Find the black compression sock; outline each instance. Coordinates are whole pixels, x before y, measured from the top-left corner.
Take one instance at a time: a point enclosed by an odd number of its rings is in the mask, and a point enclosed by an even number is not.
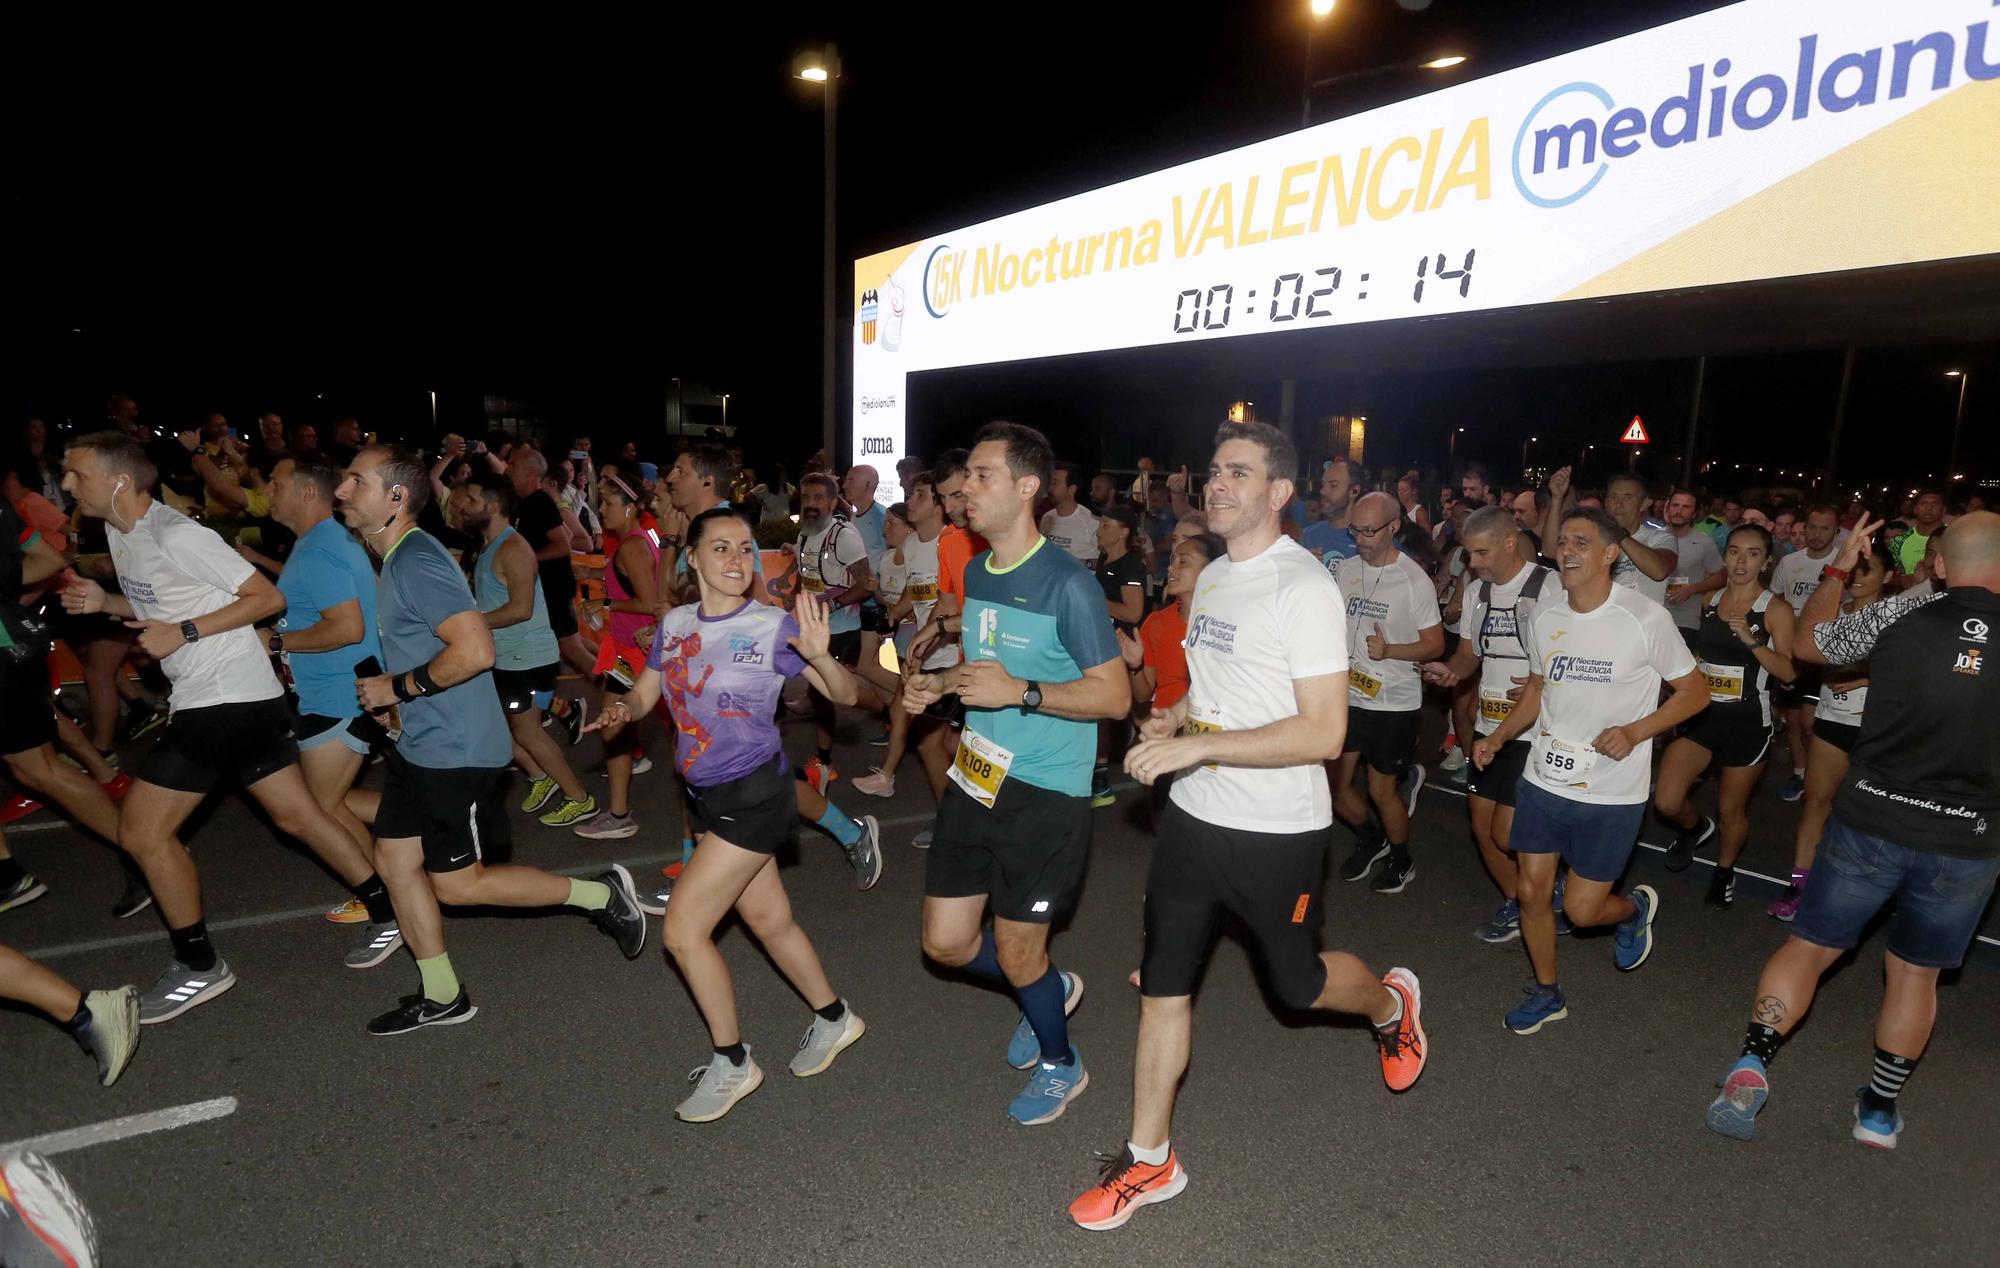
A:
[[[1920,1059],[1902,1057],[1878,1048],[1875,1051],[1871,1083],[1862,1092],[1862,1102],[1866,1107],[1880,1111],[1893,1112],[1900,1090],[1914,1072]]]
[[[818,1017],[828,1022],[837,1022],[846,1014],[846,1006],[843,1000],[837,998],[824,1008],[814,1010]]]
[[[186,968],[199,972],[211,969],[215,966],[217,958],[207,934],[204,921],[198,921],[181,929],[170,929],[169,933],[175,960]]]
[[[1753,1021],[1747,1026],[1742,1055],[1755,1055],[1767,1068],[1774,1060],[1777,1051],[1785,1037],[1772,1027]]]
[[[715,1053],[725,1058],[734,1066],[740,1067],[747,1061],[747,1051],[743,1043],[739,1042],[725,1046],[719,1045],[714,1048]]]
[[[384,884],[378,874],[371,874],[367,879],[352,888],[353,895],[367,907],[370,921],[374,923],[394,923],[396,919],[391,901]]]
[[[0,889],[10,888],[18,884],[26,873],[14,858],[9,858],[0,859]]]
[[[1390,862],[1399,868],[1406,865],[1412,861],[1408,842],[1400,843],[1389,842],[1391,854]]]

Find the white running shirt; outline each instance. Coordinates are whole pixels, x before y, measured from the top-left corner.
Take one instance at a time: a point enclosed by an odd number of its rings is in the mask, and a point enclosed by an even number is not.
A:
[[[1385,640],[1392,645],[1413,643],[1421,630],[1442,624],[1434,583],[1414,560],[1399,551],[1381,568],[1371,567],[1358,555],[1339,561],[1333,572],[1345,604],[1344,631],[1351,658],[1349,707],[1386,711],[1414,711],[1422,704],[1422,684],[1416,662],[1396,659],[1377,661],[1367,657],[1366,640],[1380,622]]]
[[[115,519],[105,520],[110,551],[122,590],[137,618],[176,624],[206,615],[229,605],[255,570],[214,532],[157,500],[127,533],[120,530]],[[173,685],[169,705],[175,712],[220,704],[265,701],[284,692],[270,665],[268,654],[252,628],[244,626],[179,647],[159,663]]]
[[[1804,550],[1798,550],[1784,556],[1777,561],[1769,587],[1772,592],[1790,603],[1796,616],[1800,613],[1820,583],[1822,568],[1832,564],[1837,554],[1837,548],[1830,546],[1826,554],[1815,559]]]
[[[1606,728],[1632,723],[1656,711],[1663,680],[1680,678],[1694,671],[1697,664],[1665,608],[1631,588],[1613,585],[1607,600],[1588,613],[1575,613],[1567,598],[1536,615],[1527,648],[1531,665],[1543,679],[1539,718],[1523,732],[1534,741],[1527,770],[1541,789],[1576,801],[1612,805],[1644,803],[1649,797],[1652,740],[1640,743],[1623,760],[1611,760],[1589,747]]]
[[[909,552],[905,550],[903,563],[894,562],[897,552],[894,548],[885,547],[877,556],[874,562],[873,569],[877,584],[877,600],[885,610],[893,607],[901,598],[907,583],[910,571]]]
[[[1492,585],[1490,605],[1479,600],[1486,583],[1474,579],[1469,585],[1463,613],[1462,637],[1471,642],[1480,659],[1475,735],[1491,735],[1513,709],[1508,693],[1517,686],[1512,679],[1530,674],[1526,630],[1543,610],[1566,604],[1565,594],[1556,571],[1528,562],[1508,583]],[[1538,572],[1544,575],[1538,592],[1532,600],[1522,595],[1528,583]]]
[[[1190,729],[1250,730],[1298,715],[1294,680],[1346,673],[1349,664],[1340,591],[1322,565],[1292,538],[1281,536],[1269,549],[1249,560],[1216,559],[1202,570],[1189,604],[1186,648],[1190,682],[1186,713]],[[1206,823],[1264,833],[1290,834],[1322,830],[1332,824],[1331,792],[1322,763],[1276,768],[1203,765],[1177,774],[1170,795],[1175,804]]]
[[[1656,581],[1646,576],[1622,550],[1614,562],[1612,577],[1615,584],[1632,588],[1659,604],[1664,604],[1668,578]],[[1630,536],[1640,544],[1676,555],[1676,563],[1669,568],[1669,579],[1678,565],[1679,540],[1667,526],[1659,521],[1649,518]]]
[[[1097,537],[1099,518],[1086,506],[1080,503],[1068,517],[1062,516],[1052,509],[1041,517],[1039,527],[1042,535],[1087,568],[1094,564],[1100,552]]]

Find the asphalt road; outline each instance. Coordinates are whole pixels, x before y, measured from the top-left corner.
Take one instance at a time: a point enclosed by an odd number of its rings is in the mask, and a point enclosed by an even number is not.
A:
[[[1433,1061],[1415,1090],[1391,1096],[1363,1029],[1272,1012],[1240,942],[1224,936],[1197,1004],[1196,1049],[1175,1130],[1190,1187],[1111,1235],[1077,1231],[1062,1211],[1125,1137],[1138,999],[1124,978],[1137,963],[1149,832],[1139,790],[1098,814],[1088,891],[1055,951],[1088,985],[1072,1028],[1092,1081],[1066,1116],[1040,1129],[1011,1125],[1003,1110],[1024,1079],[1001,1061],[1017,1013],[1006,998],[925,966],[917,944],[923,856],[906,844],[930,809],[913,761],[893,802],[867,800],[836,783],[836,801],[883,817],[889,868],[878,890],[862,895],[828,839],[807,830],[784,875],[800,920],[869,1030],[824,1076],[797,1081],[784,1068],[809,1015],[739,928],[722,939],[766,1085],[718,1124],[690,1127],[670,1114],[708,1042],[688,995],[650,932],[646,955],[629,964],[577,914],[461,913],[447,927],[454,960],[482,1010],[471,1024],[380,1041],[361,1026],[418,982],[406,954],[369,973],[339,965],[354,932],[317,917],[342,892],[236,799],[221,800],[193,836],[216,942],[241,979],[228,996],[147,1033],[134,1067],[114,1090],[100,1089],[70,1040],[32,1014],[0,1011],[0,1143],[231,1096],[227,1117],[62,1153],[57,1159],[95,1211],[110,1264],[1038,1264],[1880,1263],[2000,1263],[1992,1212],[2000,977],[1975,964],[1943,991],[1937,1037],[1904,1098],[1908,1125],[1897,1153],[1868,1151],[1849,1140],[1851,1095],[1869,1071],[1880,937],[1835,975],[1773,1071],[1775,1094],[1748,1146],[1710,1135],[1700,1121],[1716,1075],[1735,1057],[1756,972],[1783,934],[1761,911],[1774,891],[1749,881],[1729,912],[1702,906],[1706,868],[1671,877],[1643,850],[1633,869],[1663,894],[1656,955],[1636,975],[1617,974],[1603,935],[1561,944],[1571,1018],[1525,1039],[1499,1025],[1529,973],[1519,943],[1489,948],[1471,937],[1495,898],[1475,859],[1458,796],[1426,790],[1416,819],[1417,881],[1396,897],[1328,880],[1329,944],[1420,973]],[[9,833],[14,852],[52,887],[46,899],[0,917],[0,935],[88,986],[152,980],[167,956],[156,916],[110,920],[120,876],[108,852],[61,827]],[[572,871],[677,852],[678,818],[665,766],[639,780],[640,837],[598,845],[529,823],[517,829],[517,859]],[[1788,861],[1790,812],[1765,788],[1747,866],[1778,873]],[[848,775],[868,768],[857,730],[839,751]]]

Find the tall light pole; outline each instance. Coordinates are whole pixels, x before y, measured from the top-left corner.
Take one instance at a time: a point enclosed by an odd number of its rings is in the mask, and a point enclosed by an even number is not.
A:
[[[1304,65],[1302,77],[1301,112],[1300,127],[1306,127],[1311,125],[1311,96],[1314,86],[1312,70],[1312,53],[1314,36],[1321,21],[1331,14],[1335,6],[1335,0],[1310,0],[1309,17],[1304,48]]]
[[[829,464],[838,469],[836,414],[836,362],[835,241],[837,81],[841,72],[836,46],[830,42],[820,52],[802,54],[795,58],[793,72],[797,78],[821,85],[824,95],[822,323],[822,442]]]
[[[1524,443],[1522,449],[1522,459],[1521,463],[1523,478],[1526,479],[1529,468],[1530,450],[1532,445],[1537,442],[1538,437],[1531,436]]]
[[[1960,439],[1964,414],[1967,385],[1970,377],[1969,372],[1958,370],[1946,371],[1946,377],[1955,377],[1959,379],[1959,389],[1953,429],[1950,456],[1947,471],[1947,483],[1956,476],[1960,446]]]

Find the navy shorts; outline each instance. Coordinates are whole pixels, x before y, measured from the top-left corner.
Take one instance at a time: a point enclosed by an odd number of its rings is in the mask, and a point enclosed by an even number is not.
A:
[[[1581,802],[1542,789],[1531,775],[1520,777],[1515,792],[1515,812],[1509,844],[1515,854],[1558,854],[1574,874],[1587,880],[1615,883],[1631,860],[1646,808],[1644,803],[1609,805]]]
[[[1903,961],[1923,968],[1958,968],[2000,877],[2000,855],[1985,859],[1965,859],[1910,849],[1848,827],[1837,814],[1830,816],[1791,933],[1809,943],[1842,950],[1856,946],[1867,924],[1892,900],[1896,907],[1887,938],[1888,951]]]

